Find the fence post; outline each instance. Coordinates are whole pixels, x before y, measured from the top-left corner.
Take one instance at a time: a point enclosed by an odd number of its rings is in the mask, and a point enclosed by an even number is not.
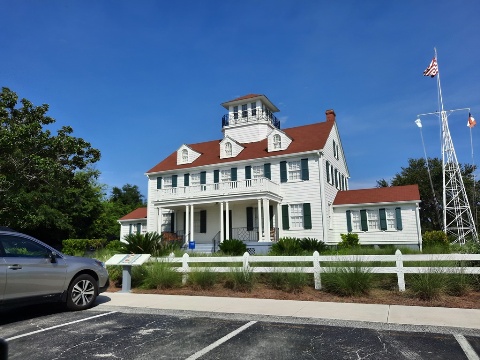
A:
[[[250,254],[247,252],[246,251],[243,255],[243,269],[244,271],[248,271],[249,269],[249,258]]]
[[[314,277],[314,281],[315,289],[317,290],[321,290],[321,273],[319,252],[317,251],[316,250],[313,254],[313,259]]]
[[[398,248],[395,253],[397,259],[396,260],[396,270],[397,274],[399,291],[405,291],[405,280],[403,266],[403,260],[401,251]]]
[[[188,263],[189,255],[186,253],[185,253],[182,258],[182,268],[183,272],[182,277],[182,284],[185,285],[187,281],[188,277],[188,271],[189,267]]]

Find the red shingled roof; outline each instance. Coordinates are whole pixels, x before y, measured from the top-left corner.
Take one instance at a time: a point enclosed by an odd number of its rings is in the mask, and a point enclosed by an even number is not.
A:
[[[340,191],[338,192],[332,205],[358,204],[371,203],[397,202],[404,201],[420,201],[420,197],[418,185],[395,186],[367,189]]]
[[[142,208],[138,208],[126,215],[119,219],[120,220],[133,220],[147,218],[147,208],[145,207],[140,207]]]
[[[267,152],[268,146],[267,139],[257,142],[242,144],[245,148],[234,158],[230,158],[220,159],[219,152],[220,154],[219,144],[221,140],[216,140],[194,144],[189,144],[188,146],[201,154],[196,160],[188,164],[177,165],[177,152],[175,151],[162,161],[148,171],[147,174],[163,171],[180,169],[235,161],[255,159],[288,154],[319,150],[323,149],[335,121],[329,121],[285,129],[282,130],[293,140],[289,147],[284,151]]]

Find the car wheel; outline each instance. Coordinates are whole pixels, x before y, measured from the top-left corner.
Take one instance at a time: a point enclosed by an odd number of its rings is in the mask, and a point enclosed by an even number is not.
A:
[[[82,274],[75,278],[71,283],[68,289],[67,298],[67,305],[68,309],[73,310],[83,310],[88,308],[92,306],[97,296],[98,292],[98,285],[94,278],[87,274]]]

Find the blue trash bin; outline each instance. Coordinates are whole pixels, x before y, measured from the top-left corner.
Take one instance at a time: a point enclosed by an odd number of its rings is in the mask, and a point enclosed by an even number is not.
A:
[[[189,241],[189,243],[188,248],[192,250],[195,249],[195,241]]]

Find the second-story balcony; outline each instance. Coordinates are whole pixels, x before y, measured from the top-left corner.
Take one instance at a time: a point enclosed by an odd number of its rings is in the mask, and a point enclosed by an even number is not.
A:
[[[241,110],[237,112],[232,112],[223,116],[222,119],[222,128],[226,126],[238,124],[242,124],[260,122],[269,122],[276,128],[280,129],[280,121],[270,110],[258,108],[254,109]]]
[[[280,196],[280,185],[267,178],[258,178],[254,179],[248,179],[240,181],[231,181],[208,184],[201,184],[183,187],[175,187],[160,189],[156,190],[154,201],[170,201],[209,197],[209,198],[221,200],[221,197],[233,195],[249,195],[256,194],[260,196],[270,194]]]

